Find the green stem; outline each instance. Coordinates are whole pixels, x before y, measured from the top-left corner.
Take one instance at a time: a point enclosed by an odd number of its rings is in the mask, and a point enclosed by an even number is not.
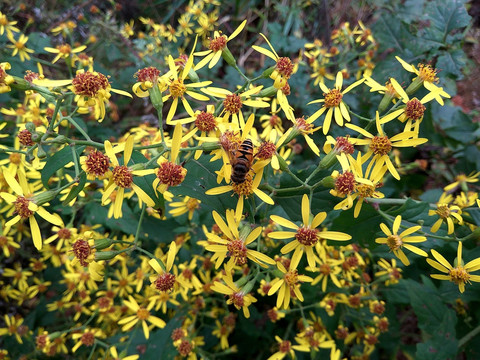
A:
[[[143,221],[146,208],[146,206],[144,202],[143,204],[141,214],[139,220],[137,227],[137,228],[133,245],[135,246],[137,245],[140,232],[141,226]]]
[[[478,325],[478,326],[461,338],[458,343],[458,347],[459,349],[463,347],[472,339],[477,335],[480,333],[480,325]]]

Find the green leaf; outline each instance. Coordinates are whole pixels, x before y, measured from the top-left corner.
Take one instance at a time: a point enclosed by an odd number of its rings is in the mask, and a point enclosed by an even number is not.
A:
[[[402,216],[402,220],[406,220],[411,222],[415,222],[420,219],[424,219],[424,218],[428,217],[429,204],[425,202],[418,202],[413,200],[409,198],[401,207],[393,211],[388,212],[390,215],[395,216],[400,215]]]
[[[438,326],[447,319],[450,326],[449,332],[455,332],[456,317],[454,311],[443,302],[436,289],[431,286],[425,286],[413,280],[407,280],[408,284],[407,286],[410,302],[418,318],[418,327],[423,331],[432,337],[439,336],[438,331]],[[422,282],[431,284],[430,280],[427,278]]]
[[[439,56],[436,64],[436,68],[441,70],[444,77],[445,73],[454,75],[458,79],[464,78],[463,77],[462,69],[466,66],[467,57],[464,51],[459,49],[448,52],[442,52],[443,54]]]
[[[380,225],[383,221],[383,219],[375,209],[369,204],[363,203],[359,216],[355,219],[353,216],[353,208],[346,211],[342,211],[338,217],[333,222],[332,228],[341,230],[341,231],[351,235],[355,243],[360,243],[363,247],[367,244],[373,244],[376,237],[376,233],[380,230]]]
[[[41,172],[41,180],[43,184],[46,188],[49,188],[48,182],[51,177],[56,173],[56,171],[66,166],[68,163],[73,161],[72,152],[70,146],[66,146],[61,150],[57,152],[47,160],[45,165]],[[82,153],[86,146],[79,146],[75,147],[75,151],[78,157]]]
[[[217,195],[206,195],[204,191],[220,186],[225,185],[224,183],[218,184],[216,180],[217,176],[214,170],[218,169],[218,162],[209,162],[208,156],[203,156],[197,160],[189,160],[185,165],[187,172],[184,182],[179,185],[180,186],[170,188],[169,191],[176,195],[189,196],[201,201],[201,205],[202,207],[206,206],[220,213],[220,214],[225,213],[226,209],[235,209],[238,196],[232,196],[233,192]]]
[[[69,193],[65,199],[62,204],[64,206],[68,206],[69,203],[82,191],[85,186],[86,182],[86,176],[85,172],[82,172],[80,176],[78,184],[73,186]]]
[[[424,13],[425,14],[424,19],[430,22],[430,27],[440,31],[445,36],[454,30],[463,28],[469,25],[471,18],[466,9],[464,0],[437,0],[428,3]]]

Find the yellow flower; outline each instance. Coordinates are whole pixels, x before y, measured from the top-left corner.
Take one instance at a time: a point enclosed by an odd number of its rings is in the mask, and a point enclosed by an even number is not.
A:
[[[194,116],[194,112],[184,95],[188,95],[194,99],[200,101],[207,101],[211,100],[207,96],[200,94],[195,90],[198,88],[202,88],[212,83],[210,81],[196,82],[185,84],[184,82],[193,66],[194,57],[191,53],[179,78],[178,71],[173,58],[171,55],[168,56],[169,76],[173,78],[166,81],[169,88],[169,94],[163,96],[162,101],[164,102],[171,98],[173,99],[165,123],[170,124],[176,112],[180,98],[185,109],[190,116]],[[195,43],[193,47],[192,52],[195,47],[196,42],[195,38]]]
[[[85,45],[80,46],[72,49],[70,45],[68,44],[61,44],[54,48],[49,47],[45,47],[44,50],[51,53],[57,54],[53,60],[50,62],[53,64],[61,58],[65,59],[65,61],[69,58],[74,54],[81,52],[86,49],[87,46]],[[70,64],[70,65],[74,65],[73,64],[74,59],[72,57]]]
[[[193,217],[195,210],[199,208],[201,203],[200,200],[195,199],[188,196],[185,196],[183,200],[179,202],[173,202],[169,203],[169,206],[173,208],[168,212],[175,217],[180,216],[188,212],[188,219],[191,221]]]
[[[385,122],[381,118],[380,120],[378,110],[376,113],[376,124],[378,135],[375,136],[362,128],[353,124],[346,124],[347,127],[359,133],[365,137],[365,139],[355,139],[355,145],[368,145],[369,148],[367,152],[363,157],[364,160],[369,159],[373,154],[373,157],[367,169],[371,168],[375,164],[374,168],[380,168],[385,164],[392,176],[398,180],[400,180],[400,176],[394,166],[389,156],[391,150],[395,147],[415,147],[425,143],[429,140],[425,138],[417,138],[418,133],[414,131],[404,131],[390,138],[383,131],[381,124]]]
[[[195,56],[204,56],[204,58],[196,65],[194,69],[198,70],[204,67],[208,62],[208,66],[210,69],[217,64],[220,58],[225,51],[231,54],[227,47],[227,43],[238,35],[242,31],[246,24],[248,20],[244,20],[235,30],[230,36],[222,35],[221,31],[215,31],[214,34],[213,39],[209,39],[209,50],[194,53]]]
[[[432,274],[431,277],[435,279],[452,281],[450,282],[457,284],[461,293],[465,292],[465,284],[471,281],[480,282],[480,275],[472,275],[469,273],[480,270],[480,258],[475,259],[465,264],[462,259],[462,242],[458,242],[457,257],[454,263],[455,267],[450,264],[440,253],[433,249],[430,251],[436,260],[427,259],[428,263],[437,270],[448,275],[438,274]]]
[[[29,49],[24,45],[28,42],[28,37],[23,34],[21,34],[19,39],[15,40],[12,33],[6,35],[13,44],[14,45],[8,45],[5,47],[13,49],[12,55],[10,56],[15,56],[18,54],[22,63],[26,60],[30,60],[31,58],[29,54],[30,53],[34,53],[34,50],[30,49]]]
[[[429,210],[428,216],[438,215],[439,219],[435,222],[431,229],[433,233],[437,232],[443,222],[447,222],[448,234],[452,234],[454,231],[454,219],[461,225],[463,224],[462,211],[459,206],[449,204],[453,196],[443,193],[440,198],[436,205],[438,209],[434,210]]]
[[[158,159],[157,163],[160,167],[156,170],[141,170],[137,172],[143,175],[154,172],[156,173],[156,177],[153,183],[153,188],[157,190],[162,194],[166,193],[170,186],[179,186],[184,180],[188,171],[183,166],[177,163],[179,153],[182,142],[186,140],[191,134],[191,133],[182,138],[182,126],[178,122],[175,126],[171,142],[170,156],[170,160],[168,160],[162,156]]]
[[[277,267],[280,272],[276,278],[270,282],[271,287],[268,292],[269,297],[270,296],[278,292],[277,296],[276,307],[280,309],[283,305],[283,309],[288,309],[293,294],[299,301],[303,302],[304,298],[300,290],[301,282],[311,282],[314,280],[310,277],[305,275],[299,275],[298,270],[292,267],[291,262],[288,271],[281,262],[277,262]]]
[[[250,317],[250,312],[248,308],[251,304],[257,301],[255,297],[241,289],[233,282],[233,279],[230,271],[226,270],[226,275],[221,278],[223,282],[215,281],[211,287],[211,290],[229,296],[227,303],[228,305],[233,304],[239,311],[241,308],[246,319]]]
[[[101,329],[97,328],[86,328],[83,333],[76,333],[72,334],[72,338],[73,340],[77,340],[77,343],[73,346],[72,351],[74,354],[82,344],[83,345],[90,347],[94,345],[95,343],[96,338],[105,338],[106,336],[104,332]]]
[[[295,230],[295,232],[287,231],[275,231],[268,234],[270,238],[277,239],[285,239],[296,238],[281,248],[281,253],[286,254],[294,250],[291,260],[290,269],[296,269],[304,253],[306,254],[308,264],[311,268],[315,268],[316,262],[313,249],[320,238],[341,241],[351,240],[351,236],[344,233],[333,231],[319,230],[317,229],[327,216],[327,212],[320,212],[312,218],[308,197],[305,193],[302,198],[301,210],[302,218],[302,226],[299,226],[289,220],[276,215],[271,215],[270,219],[283,227]]]
[[[5,314],[4,316],[6,328],[0,328],[0,334],[1,336],[10,335],[10,336],[14,335],[16,339],[19,344],[23,344],[23,342],[19,333],[19,329],[22,325],[24,320],[23,318],[19,317],[10,316]]]
[[[0,193],[0,196],[9,204],[14,205],[16,216],[14,217],[5,224],[6,232],[8,232],[12,226],[19,222],[22,219],[29,219],[30,229],[35,247],[39,250],[42,248],[42,236],[36,219],[34,215],[37,214],[48,222],[58,226],[63,226],[63,221],[57,213],[53,215],[40,205],[47,202],[42,200],[45,196],[51,197],[46,192],[35,195],[31,194],[29,187],[24,174],[20,171],[17,172],[19,182],[6,170],[4,170],[3,175],[5,180],[16,195],[4,192]],[[37,206],[37,202],[41,204]]]
[[[77,71],[76,75],[72,82],[71,90],[76,94],[75,99],[79,108],[78,112],[84,114],[89,112],[89,107],[94,107],[94,114],[96,119],[101,123],[106,115],[105,106],[108,102],[111,95],[110,92],[116,93],[133,98],[129,93],[122,90],[112,89],[108,78],[104,75],[98,72],[86,71],[82,69]]]
[[[289,355],[292,359],[295,359],[295,355],[294,350],[305,352],[309,352],[310,350],[310,346],[305,344],[301,345],[292,345],[290,341],[288,340],[283,340],[277,335],[275,335],[275,339],[277,342],[279,347],[279,351],[270,356],[267,360],[282,360],[285,356]]]
[[[385,285],[387,286],[397,284],[402,277],[401,273],[402,269],[397,267],[396,259],[391,259],[391,265],[386,259],[380,259],[377,263],[381,270],[374,274],[377,278],[386,276]]]
[[[264,34],[260,33],[260,34],[265,40],[270,47],[271,51],[267,49],[254,45],[252,47],[253,49],[270,58],[276,62],[276,64],[271,74],[270,73],[270,78],[274,80],[274,87],[277,89],[281,89],[286,85],[288,80],[294,72],[294,65],[291,60],[287,57],[279,57],[275,51],[273,47]]]
[[[14,78],[6,73],[6,70],[10,70],[12,68],[11,67],[10,63],[6,62],[2,62],[1,64],[0,62],[0,94],[8,92],[11,90],[10,85],[14,82]]]
[[[150,277],[151,287],[163,293],[170,293],[182,288],[192,288],[192,285],[187,282],[183,276],[178,276],[177,269],[174,265],[175,258],[177,251],[176,243],[173,240],[170,244],[165,260],[150,259],[149,264],[158,275],[154,275]]]
[[[335,121],[339,126],[344,126],[344,121],[350,122],[351,120],[347,106],[342,99],[344,95],[354,88],[362,83],[365,79],[358,80],[347,87],[345,90],[341,91],[343,84],[343,77],[342,72],[338,72],[336,77],[335,86],[332,90],[328,88],[321,81],[319,85],[324,94],[324,99],[315,100],[308,103],[308,104],[321,103],[325,103],[322,107],[310,116],[309,120],[314,121],[324,113],[328,109],[323,125],[323,132],[326,136],[330,128],[332,117],[334,117]]]
[[[240,128],[245,127],[245,120],[241,110],[244,105],[254,108],[261,108],[270,107],[270,104],[266,102],[252,97],[260,92],[263,86],[256,86],[240,93],[233,93],[226,89],[212,87],[208,87],[200,90],[206,94],[216,98],[223,99],[223,107],[224,107],[220,116],[223,116],[223,122],[227,123],[231,116],[232,118],[232,122]]]
[[[247,264],[247,258],[264,267],[267,264],[275,265],[275,261],[263,253],[247,248],[248,245],[257,240],[262,231],[262,227],[257,227],[250,232],[246,233],[243,229],[239,230],[241,213],[236,213],[230,209],[226,211],[226,216],[227,224],[215,210],[212,214],[216,224],[218,225],[224,236],[222,238],[212,233],[207,233],[209,244],[204,248],[215,253],[212,257],[212,261],[216,260],[215,267],[218,269],[228,255],[230,258],[225,267],[228,271],[232,269],[234,265],[241,266]]]
[[[398,234],[402,219],[401,215],[398,215],[394,221],[392,231],[382,222],[379,226],[387,237],[385,238],[378,238],[374,241],[379,244],[387,244],[396,257],[400,259],[402,263],[407,267],[410,263],[402,249],[404,247],[418,255],[427,257],[429,255],[424,251],[415,246],[411,245],[413,243],[423,242],[427,240],[425,236],[408,236],[421,229],[420,225],[411,227]]]
[[[479,181],[478,176],[479,178],[480,172],[473,172],[469,175],[461,174],[457,176],[456,177],[454,182],[444,187],[444,191],[449,192],[454,192],[459,186],[464,191],[468,191],[467,183],[474,183]]]
[[[5,30],[7,33],[7,37],[9,37],[13,36],[13,32],[21,32],[18,28],[13,25],[17,25],[17,21],[10,21],[6,18],[8,17],[0,11],[0,36],[4,34]]]
[[[394,78],[390,78],[390,82],[396,92],[400,97],[405,106],[388,114],[381,119],[381,124],[386,123],[398,117],[398,118],[403,124],[406,120],[405,131],[410,131],[412,128],[418,135],[419,129],[419,125],[423,119],[426,108],[424,104],[436,98],[436,92],[432,91],[419,100],[415,97],[415,98],[410,99],[406,92],[398,82]]]
[[[116,154],[118,148],[123,147],[123,145],[118,145],[115,150],[107,139],[105,142],[105,151],[113,167],[112,173],[108,183],[102,196],[102,204],[105,204],[107,200],[114,190],[118,190],[115,197],[114,210],[113,215],[115,219],[122,217],[122,207],[125,189],[132,189],[137,195],[139,199],[147,204],[147,206],[154,206],[155,202],[137,185],[133,182],[133,177],[137,172],[128,167],[128,163],[130,160],[133,149],[134,136],[129,136],[125,143],[123,165],[119,164]]]
[[[150,311],[156,303],[150,301],[147,307],[140,307],[134,298],[129,294],[128,300],[124,300],[124,304],[131,310],[136,314],[129,316],[120,319],[117,324],[122,325],[122,331],[127,331],[129,330],[140,321],[141,322],[143,331],[146,339],[149,340],[149,327],[147,321],[156,327],[160,328],[164,328],[166,325],[165,321],[155,316],[151,315]]]

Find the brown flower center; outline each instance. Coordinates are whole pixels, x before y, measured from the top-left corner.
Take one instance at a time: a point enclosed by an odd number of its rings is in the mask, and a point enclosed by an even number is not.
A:
[[[82,239],[78,239],[72,246],[73,251],[74,255],[79,261],[82,266],[88,266],[88,262],[86,261],[89,256],[91,253],[91,248],[87,240]]]
[[[153,67],[147,67],[137,71],[134,76],[135,77],[136,77],[139,82],[144,82],[149,81],[153,83],[155,83],[160,74],[160,72],[157,68]]]
[[[186,169],[181,166],[182,165],[175,164],[171,162],[162,162],[157,172],[157,176],[161,184],[165,184],[169,186],[176,186],[180,184],[184,181],[186,174]]]
[[[236,265],[241,266],[247,263],[247,249],[243,241],[236,239],[237,240],[230,241],[227,245],[227,249],[229,253],[229,255],[235,259],[235,261]]]
[[[284,275],[284,279],[288,286],[290,287],[294,287],[298,282],[298,270],[296,269],[292,269],[294,270],[290,270]]]
[[[353,154],[354,150],[354,147],[352,143],[350,143],[349,139],[349,135],[345,136],[347,137],[337,137],[336,139],[336,143],[334,148],[338,153]]]
[[[406,103],[405,111],[405,115],[410,119],[415,120],[420,120],[423,118],[424,112],[426,108],[417,98],[413,98]]]
[[[124,165],[119,165],[121,166],[116,166],[113,170],[113,180],[116,185],[123,188],[130,188],[133,182],[133,176],[132,172],[128,167]]]
[[[388,137],[389,136],[374,136],[371,141],[370,145],[370,149],[372,150],[375,155],[386,155],[391,151],[392,147],[392,145]]]
[[[20,131],[17,136],[18,136],[20,144],[24,145],[25,146],[30,146],[34,145],[34,143],[32,139],[32,134],[29,130],[25,129],[21,131]]]
[[[101,152],[95,149],[94,151],[90,152],[87,156],[85,161],[86,171],[88,174],[93,175],[100,177],[104,175],[108,171],[110,163],[108,157]]]
[[[226,96],[225,100],[223,102],[224,107],[226,111],[231,113],[232,114],[237,114],[240,110],[242,107],[242,101],[240,97],[235,94],[231,94]]]
[[[23,218],[27,218],[33,215],[35,213],[27,208],[31,200],[29,200],[23,196],[18,196],[14,203],[15,211],[19,216]]]
[[[86,345],[87,346],[91,346],[94,344],[95,340],[95,336],[93,332],[87,332],[82,335],[81,340],[82,344]]]
[[[347,171],[343,174],[339,175],[335,181],[335,188],[340,195],[345,195],[349,194],[354,191],[356,183],[354,174],[349,171]]]
[[[448,204],[442,204],[438,205],[436,212],[437,216],[438,214],[441,218],[445,219],[449,217],[451,212],[449,208]]]
[[[339,106],[342,100],[343,96],[341,92],[339,90],[335,89],[331,89],[328,93],[324,93],[325,101],[325,106],[328,107],[334,107]]]
[[[215,129],[217,124],[215,118],[213,114],[202,111],[196,117],[195,122],[195,126],[201,131],[209,132]]]
[[[387,244],[390,248],[393,251],[397,250],[402,247],[403,243],[399,235],[394,234],[387,237]]]
[[[211,40],[208,48],[214,52],[223,51],[227,44],[227,37],[224,35],[219,36],[221,37],[217,37]]]
[[[168,292],[172,290],[175,284],[176,279],[175,275],[167,272],[160,275],[158,277],[155,281],[155,286],[157,290],[165,292]]]
[[[109,87],[109,83],[108,78],[104,75],[100,73],[87,71],[83,73],[78,73],[75,77],[72,82],[74,89],[74,93],[78,95],[82,95],[90,97],[95,97],[100,90],[104,90]]]
[[[280,57],[277,61],[276,68],[279,73],[283,76],[288,79],[292,75],[294,66],[293,65],[291,61],[288,57]]]
[[[276,145],[273,143],[269,141],[264,141],[259,147],[256,155],[259,159],[263,160],[272,158],[275,155],[276,151]]]
[[[183,84],[183,80],[179,79],[176,79],[175,81],[174,79],[170,85],[170,93],[173,98],[176,98],[183,97],[183,96],[186,91],[187,90],[185,85]]]
[[[245,178],[245,181],[239,184],[237,184],[233,182],[231,184],[235,193],[239,195],[243,195],[248,196],[252,194],[253,192],[253,178],[251,172],[248,172]]]
[[[297,228],[297,232],[295,236],[296,240],[300,242],[303,245],[307,246],[311,246],[317,243],[318,239],[318,230],[316,229],[312,229],[308,227],[302,227],[298,229]]]

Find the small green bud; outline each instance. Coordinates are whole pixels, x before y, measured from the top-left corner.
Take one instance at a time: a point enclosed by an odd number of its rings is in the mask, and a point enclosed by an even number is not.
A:
[[[406,91],[407,95],[409,95],[413,94],[421,88],[423,84],[423,80],[419,77],[417,77],[407,88],[405,91]]]
[[[393,98],[394,97],[390,94],[386,93],[385,94],[380,103],[378,109],[380,113],[384,112],[387,109]]]
[[[289,169],[287,162],[283,158],[282,156],[278,155],[277,158],[279,162],[280,168],[283,171],[288,171]]]
[[[202,150],[209,151],[215,150],[220,148],[220,145],[216,142],[206,142],[201,145]]]
[[[163,107],[163,105],[162,94],[158,85],[159,84],[154,84],[154,86],[150,89],[149,90],[150,99],[152,102],[152,104],[157,111],[161,111]]]
[[[119,251],[103,251],[99,252],[95,252],[95,260],[101,261],[102,260],[110,260],[114,258],[115,256],[119,254]]]
[[[34,133],[36,128],[34,124],[32,122],[28,122],[25,124],[25,128],[32,133]]]
[[[200,80],[197,74],[193,68],[194,67],[190,68],[189,72],[188,73],[188,78],[193,82],[199,82]]]
[[[323,178],[320,182],[321,185],[327,188],[335,188],[335,180],[330,176],[326,176],[328,177]]]
[[[257,96],[260,97],[270,97],[275,96],[278,90],[274,86],[270,86],[270,87],[263,89],[259,92]]]
[[[49,190],[34,195],[33,200],[33,201],[36,205],[40,206],[54,199],[56,196],[58,192],[53,190]]]
[[[112,240],[108,238],[103,238],[105,239],[101,239],[95,240],[94,245],[97,250],[102,250],[112,245],[113,243],[113,241]]]
[[[236,286],[240,288],[241,288],[246,284],[249,279],[249,276],[245,276],[241,277],[239,280],[238,279],[235,283]]]
[[[257,280],[253,279],[247,283],[242,289],[242,293],[243,292],[246,294],[250,293],[252,290]]]
[[[336,151],[331,151],[331,152],[324,156],[321,160],[319,166],[320,169],[327,169],[335,165],[338,161],[337,157],[335,156],[337,155]]]
[[[228,48],[229,47],[225,47],[222,52],[222,57],[227,63],[228,64],[233,67],[236,67],[236,61],[232,54]]]
[[[37,155],[39,159],[42,159],[46,157],[47,155],[45,151],[41,145],[39,143],[38,148]]]
[[[276,66],[273,66],[265,70],[262,74],[263,77],[265,78],[269,78],[270,76],[276,68]]]

